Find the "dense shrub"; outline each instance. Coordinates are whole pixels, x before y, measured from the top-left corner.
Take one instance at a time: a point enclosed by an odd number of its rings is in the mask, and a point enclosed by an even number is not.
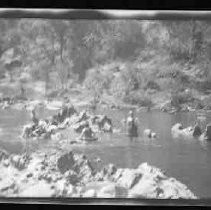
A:
[[[152,80],[151,80],[149,81],[148,81],[144,87],[145,90],[148,89],[160,90],[160,86],[157,84],[158,83]]]
[[[101,93],[105,90],[107,90],[111,87],[110,86],[112,76],[113,75],[108,72],[103,72],[99,69],[95,68],[97,69],[92,69],[89,71],[88,72],[85,80],[84,81],[84,86],[89,90],[94,93],[98,95],[103,94]]]
[[[172,105],[176,107],[181,105],[182,104],[189,102],[193,102],[194,100],[194,98],[191,92],[192,91],[185,91],[181,92],[176,92],[172,93],[171,100]]]
[[[137,105],[145,107],[151,107],[153,104],[151,99],[148,94],[145,93],[141,91],[135,91],[137,92],[132,92],[124,97],[124,102],[129,103],[135,105]]]

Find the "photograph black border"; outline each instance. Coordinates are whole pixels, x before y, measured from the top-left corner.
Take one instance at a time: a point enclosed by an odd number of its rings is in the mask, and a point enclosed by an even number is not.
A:
[[[113,19],[128,19],[151,20],[161,20],[165,19],[172,20],[195,20],[193,19],[202,20],[211,20],[211,11],[207,11],[203,10],[199,11],[180,10],[129,10],[122,10],[122,14],[116,14],[116,10],[80,9],[60,9],[48,8],[44,9],[28,8],[12,8],[0,8],[0,18],[36,18],[59,19],[90,19],[94,20]],[[124,205],[135,206],[139,205],[162,206],[204,206],[211,206],[211,199],[186,200],[180,199],[173,199],[169,200],[161,199],[162,200],[154,199],[122,199],[114,198],[116,199],[82,198],[17,198],[8,198],[0,198],[0,203],[23,204],[45,204],[68,205],[87,205],[91,204],[100,205],[114,205],[120,206]]]

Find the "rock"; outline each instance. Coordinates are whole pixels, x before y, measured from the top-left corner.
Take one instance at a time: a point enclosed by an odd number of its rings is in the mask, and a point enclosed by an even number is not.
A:
[[[81,180],[78,178],[78,174],[74,171],[73,170],[69,170],[67,171],[66,171],[64,175],[67,181],[72,184],[75,185]]]
[[[117,171],[117,168],[112,164],[108,164],[110,165],[105,166],[102,170],[95,174],[94,179],[94,180],[101,181],[110,180],[114,180],[114,177]]]
[[[17,155],[12,155],[10,159],[12,164],[19,170],[23,170],[27,165],[29,161],[26,157],[27,156],[21,155],[23,156]]]
[[[3,161],[3,165],[6,167],[8,167],[10,165],[10,161],[7,159]]]
[[[93,189],[89,189],[91,190],[87,190],[84,194],[83,192],[83,197],[84,197],[88,198],[93,197],[91,198],[96,197],[97,194],[95,190]]]
[[[150,137],[151,133],[151,130],[149,129],[145,129],[144,131],[144,135],[148,137]]]
[[[186,128],[183,128],[181,124],[179,123],[178,123],[174,125],[171,130],[173,137],[177,138],[177,137],[181,136],[186,137],[192,137],[193,135],[193,131],[194,131],[192,127],[191,126]]]
[[[63,135],[59,132],[55,134],[51,134],[51,139],[55,141],[61,140],[63,137]]]
[[[65,196],[66,195],[69,190],[70,192],[70,187],[69,189],[68,184],[66,180],[64,179],[57,181],[54,186],[57,192],[57,195],[61,196]]]
[[[66,189],[66,196],[67,196],[70,197],[68,196],[74,197],[73,194],[76,193],[76,190],[74,186],[69,184]]]
[[[114,183],[110,183],[112,184],[108,184],[100,189],[98,193],[97,191],[97,197],[100,198],[115,198],[116,196],[116,187]]]
[[[82,111],[81,113],[80,111],[78,118],[76,122],[79,123],[83,121],[85,121],[89,119],[89,116],[88,116],[86,111]]]
[[[0,182],[0,196],[9,196],[42,197],[88,197],[111,198],[119,197],[156,198],[184,198],[191,199],[196,197],[186,186],[175,179],[167,177],[161,169],[151,166],[146,163],[141,164],[137,169],[118,169],[112,164],[110,164],[105,167],[98,173],[94,170],[86,156],[76,153],[71,152],[65,153],[52,151],[51,153],[46,153],[49,155],[43,155],[43,152],[33,154],[29,157],[18,155],[13,155],[3,161],[11,161],[10,167],[5,167],[2,163]],[[24,160],[25,167],[25,171],[13,170],[19,164],[20,160]],[[46,166],[44,170],[41,170],[42,166]]]
[[[19,196],[24,197],[33,197],[31,198],[36,197],[54,197],[55,193],[55,190],[51,188],[51,185],[46,183],[43,181],[41,181],[36,184],[29,187],[25,189],[21,192],[20,192]]]
[[[31,173],[29,173],[25,176],[28,178],[34,177],[33,176],[33,174]]]
[[[0,161],[3,160],[7,159],[8,157],[9,159],[9,154],[5,151],[4,150],[0,150]]]
[[[159,193],[157,196],[160,198],[165,199],[194,199],[197,197],[189,190],[188,190],[186,186],[181,183],[180,183],[175,179],[168,179],[166,180],[161,182],[160,187],[158,188],[157,186],[157,193]],[[161,190],[160,193],[158,191],[159,189]]]
[[[112,124],[112,120],[105,115],[97,115],[92,121],[94,122],[92,123],[98,125],[99,131],[107,132],[111,132],[113,131]]]
[[[68,170],[72,168],[75,163],[74,156],[73,152],[71,150],[70,152],[65,154],[60,157],[59,158],[57,161],[57,165],[58,169],[62,172],[60,173],[64,173]]]
[[[207,140],[211,140],[211,124],[208,124],[206,127],[204,135],[204,139]]]
[[[160,169],[150,166],[146,163],[142,163],[138,168],[142,171],[143,175],[143,176],[134,187],[131,188],[128,193],[128,197],[145,198],[163,198],[167,199],[172,198],[182,198],[191,199],[197,197],[187,189],[187,187],[173,178],[169,178],[164,175]]]
[[[97,163],[101,163],[102,161],[100,158],[96,157],[92,160]]]
[[[154,132],[151,133],[151,138],[156,138],[157,136],[158,135]]]
[[[144,131],[144,135],[148,137],[149,138],[156,138],[156,136],[157,136],[155,132],[151,132],[153,131],[150,129],[145,129]]]
[[[129,189],[133,187],[133,186],[137,184],[142,177],[142,174],[136,170],[129,169],[125,169],[122,173],[120,178],[117,180],[117,184],[118,184],[123,187]]]
[[[38,180],[44,180],[48,182],[46,183],[51,183],[53,181],[52,176],[53,175],[47,172],[46,172],[44,173],[43,173],[38,176]]]
[[[113,165],[115,164],[111,164],[107,165],[107,166],[103,168],[103,172],[104,176],[110,177],[111,176],[115,174],[117,170],[117,168]]]
[[[11,179],[7,178],[6,178],[2,180],[0,184],[0,191],[3,192],[7,191],[11,189],[14,189],[16,185],[15,181]]]
[[[130,191],[129,189],[128,196],[128,197],[143,198],[157,198],[156,187],[157,187],[156,182],[152,180],[148,175],[147,177],[143,177]]]
[[[172,107],[171,106],[171,101],[166,101],[165,103],[161,104],[160,109],[162,111],[166,112],[170,111]]]
[[[82,121],[82,122],[77,123],[71,127],[78,133],[81,133],[83,129],[84,129],[86,125],[86,121]]]

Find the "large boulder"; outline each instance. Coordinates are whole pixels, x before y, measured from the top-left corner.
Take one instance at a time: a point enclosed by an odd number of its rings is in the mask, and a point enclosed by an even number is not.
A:
[[[22,170],[26,168],[27,167],[29,163],[31,158],[28,156],[24,154],[22,155],[12,155],[10,156],[10,160],[13,166],[17,168],[18,170]]]
[[[83,112],[80,112],[76,122],[79,123],[83,121],[85,121],[89,119],[89,117],[86,111],[81,111]]]
[[[20,192],[19,196],[24,197],[49,197],[47,198],[51,197],[54,197],[55,195],[55,190],[52,186],[52,185],[45,183],[47,182],[41,181],[39,182],[38,183],[26,188],[27,189],[22,190],[22,192]]]
[[[156,190],[157,186],[154,180],[151,179],[151,177],[144,177],[128,192],[128,197],[145,198],[157,198],[157,192]]]
[[[188,190],[186,186],[178,181],[176,179],[167,177],[160,169],[151,166],[146,163],[142,163],[138,168],[138,171],[142,173],[142,178],[138,180],[136,184],[128,191],[128,197],[147,198],[161,198],[166,199],[177,198],[195,199],[197,197],[189,190]]]
[[[116,185],[113,183],[108,183],[110,184],[105,183],[107,184],[101,188],[97,193],[97,197],[102,198],[115,198],[116,196]]]
[[[172,108],[171,101],[166,101],[165,103],[161,104],[160,109],[160,110],[164,112],[168,112],[172,110]]]
[[[189,137],[187,138],[192,137],[193,137],[193,134],[194,130],[192,126],[186,127],[188,128],[183,128],[182,124],[178,123],[176,124],[171,128],[171,132],[174,138],[177,138],[181,136],[184,137]]]
[[[79,122],[72,126],[72,127],[77,133],[81,133],[84,128],[86,127],[86,123],[88,122],[84,121],[81,121],[83,122]]]
[[[125,169],[122,173],[120,178],[117,181],[118,184],[123,187],[129,189],[131,188],[138,183],[141,178],[142,178],[142,174],[136,170],[132,169]]]
[[[205,140],[211,140],[211,123],[207,125],[205,130],[204,137]]]
[[[57,166],[61,173],[65,173],[67,170],[72,169],[73,165],[75,164],[74,155],[72,151],[70,151],[70,152],[63,155],[58,158],[57,162]]]
[[[9,154],[5,151],[4,150],[0,150],[0,161],[3,160],[8,159],[9,158]]]

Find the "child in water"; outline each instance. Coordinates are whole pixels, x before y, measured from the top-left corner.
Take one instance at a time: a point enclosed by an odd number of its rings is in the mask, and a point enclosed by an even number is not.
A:
[[[126,122],[127,126],[127,135],[130,137],[131,141],[134,137],[138,137],[138,129],[137,122],[137,118],[134,117],[134,112],[131,110],[128,115]]]

